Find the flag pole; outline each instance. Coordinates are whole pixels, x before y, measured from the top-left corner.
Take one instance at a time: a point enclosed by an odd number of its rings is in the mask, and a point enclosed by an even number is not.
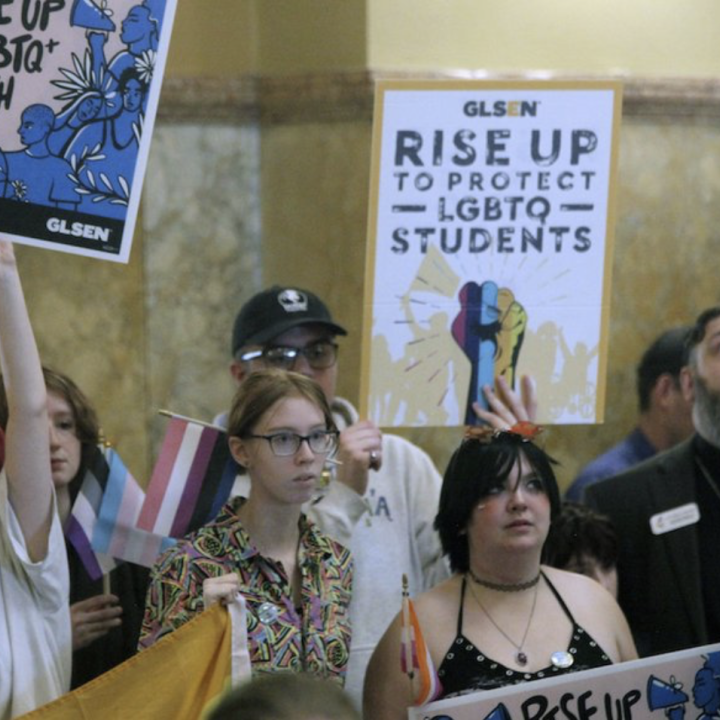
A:
[[[414,705],[415,695],[414,685],[415,665],[413,659],[413,649],[412,626],[410,617],[409,596],[409,585],[407,575],[403,572],[402,579],[402,637],[401,641],[404,664],[405,671],[409,679],[410,687],[410,699]]]
[[[408,635],[409,636],[411,631],[411,624],[409,612],[409,585],[407,575],[403,572],[402,579],[402,603],[403,625]],[[403,648],[405,655],[406,671],[411,681],[414,679],[414,667],[412,655],[412,638],[408,636]]]
[[[103,573],[102,580],[102,593],[107,595],[111,593],[111,579],[110,575],[111,571],[107,571]]]
[[[219,431],[226,432],[226,428],[210,423],[205,422],[175,413],[165,409],[157,409],[158,414],[168,417],[177,419],[196,424],[207,428],[214,429]]]

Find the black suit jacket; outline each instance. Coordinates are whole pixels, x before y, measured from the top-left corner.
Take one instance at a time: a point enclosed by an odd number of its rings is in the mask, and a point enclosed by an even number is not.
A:
[[[695,502],[695,462],[691,439],[634,467],[629,471],[587,487],[584,496],[588,505],[610,517],[618,533],[620,548],[618,567],[619,602],[628,619],[640,656],[664,653],[708,643],[702,595],[696,524],[657,535],[652,534],[650,523],[652,516]]]

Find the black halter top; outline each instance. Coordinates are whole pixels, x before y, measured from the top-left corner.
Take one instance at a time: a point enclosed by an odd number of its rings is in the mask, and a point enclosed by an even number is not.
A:
[[[464,636],[462,631],[463,619],[463,608],[467,580],[463,577],[456,638],[447,652],[438,670],[438,676],[443,688],[442,698],[459,695],[480,690],[488,690],[532,680],[541,679],[611,664],[611,660],[602,648],[575,620],[569,609],[546,575],[542,573],[543,578],[572,624],[572,634],[567,652],[573,657],[573,664],[567,668],[561,668],[551,664],[535,673],[513,670],[487,657]]]

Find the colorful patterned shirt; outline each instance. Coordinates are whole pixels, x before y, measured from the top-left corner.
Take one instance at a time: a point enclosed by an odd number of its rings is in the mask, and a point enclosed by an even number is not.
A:
[[[298,560],[302,581],[301,588],[302,606],[298,609],[294,606],[289,581],[281,564],[259,554],[236,515],[244,499],[238,497],[228,502],[214,521],[187,537],[161,556],[153,568],[139,645],[144,649],[203,610],[202,584],[204,579],[237,571],[240,578],[240,588],[246,602],[249,652],[254,673],[283,671],[306,672],[343,683],[347,667],[351,634],[348,608],[350,599],[353,569],[350,551],[323,534],[302,514],[300,521],[300,539]]]

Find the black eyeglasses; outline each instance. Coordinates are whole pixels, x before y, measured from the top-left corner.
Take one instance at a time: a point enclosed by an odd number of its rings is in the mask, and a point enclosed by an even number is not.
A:
[[[245,352],[239,356],[239,361],[248,362],[254,360],[260,360],[270,367],[285,370],[292,370],[299,356],[303,355],[311,368],[317,370],[331,368],[337,361],[338,344],[328,341],[319,341],[303,348],[276,346]]]
[[[248,434],[247,438],[267,440],[274,456],[283,457],[294,455],[299,449],[303,441],[307,442],[312,452],[316,454],[328,454],[334,451],[337,445],[338,432],[327,430],[317,430],[306,436],[288,432],[283,432],[267,435]]]

